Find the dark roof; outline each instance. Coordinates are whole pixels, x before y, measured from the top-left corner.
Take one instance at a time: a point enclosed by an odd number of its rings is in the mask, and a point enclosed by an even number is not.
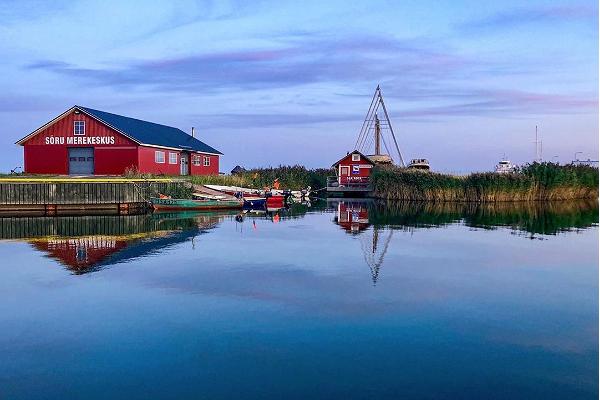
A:
[[[363,159],[369,163],[373,165],[375,165],[375,163],[370,159],[366,156],[357,150],[353,150],[355,151],[350,152],[343,157],[332,165],[332,168],[335,168],[339,163],[352,154],[360,154]]]
[[[244,172],[247,170],[239,165],[237,165],[231,170],[231,174],[235,174]]]
[[[177,128],[110,113],[80,106],[74,106],[78,109],[101,121],[124,134],[140,144],[144,144],[192,150],[206,153],[223,154],[210,146]]]

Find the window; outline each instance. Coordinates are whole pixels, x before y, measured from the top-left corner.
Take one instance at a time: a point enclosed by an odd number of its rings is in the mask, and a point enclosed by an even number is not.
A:
[[[352,174],[360,174],[360,166],[357,165],[353,165],[352,168]]]
[[[210,166],[210,157],[208,156],[204,156],[203,165],[206,167]]]
[[[158,163],[165,163],[165,152],[161,151],[155,151],[155,162]]]
[[[169,164],[177,164],[177,153],[169,152]]]
[[[193,155],[192,158],[192,164],[195,166],[200,166],[200,156],[198,155]]]
[[[85,135],[85,121],[74,121],[74,135],[78,136],[82,136]]]
[[[358,154],[352,154],[352,161],[360,161],[360,155]]]

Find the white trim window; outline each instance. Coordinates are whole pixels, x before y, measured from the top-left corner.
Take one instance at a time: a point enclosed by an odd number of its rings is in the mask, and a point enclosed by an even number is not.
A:
[[[210,165],[210,157],[208,156],[204,156],[203,159],[203,166],[205,167],[209,167]]]
[[[195,166],[200,166],[201,164],[201,157],[198,155],[193,155],[192,158],[192,164]]]
[[[358,154],[354,153],[353,155],[352,153],[352,160],[353,162],[360,161],[360,154]]]
[[[85,134],[85,121],[74,121],[74,131],[73,131],[75,136],[84,136]]]
[[[155,163],[165,164],[165,152],[163,151],[155,151]]]
[[[176,152],[169,152],[169,164],[176,164],[178,163],[178,159],[177,154]]]

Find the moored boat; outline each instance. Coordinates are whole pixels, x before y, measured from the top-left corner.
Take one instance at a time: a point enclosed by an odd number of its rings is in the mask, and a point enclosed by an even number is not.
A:
[[[149,200],[155,210],[159,211],[190,210],[205,210],[228,209],[238,209],[243,207],[243,201],[238,199],[232,200],[217,200],[203,199],[199,200],[193,199],[183,199],[161,198],[154,197]]]
[[[430,171],[430,165],[428,160],[423,158],[419,158],[421,159],[412,159],[409,164],[408,167],[410,169],[425,171]]]
[[[507,160],[504,156],[503,159],[499,161],[497,165],[495,167],[495,172],[498,173],[510,173],[515,171],[516,167],[516,166],[512,164],[510,160]]]
[[[254,197],[250,196],[244,196],[243,199],[243,207],[246,209],[263,209],[266,207],[267,199],[263,197],[257,197],[259,196]]]

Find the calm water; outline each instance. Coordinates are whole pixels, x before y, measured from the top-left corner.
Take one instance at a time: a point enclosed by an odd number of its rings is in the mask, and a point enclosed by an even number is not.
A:
[[[300,206],[270,214],[171,214],[140,216],[0,219],[0,399],[86,398],[167,399],[334,399],[596,399],[598,395],[598,203],[575,203],[530,206],[382,205],[346,201],[308,208]]]

